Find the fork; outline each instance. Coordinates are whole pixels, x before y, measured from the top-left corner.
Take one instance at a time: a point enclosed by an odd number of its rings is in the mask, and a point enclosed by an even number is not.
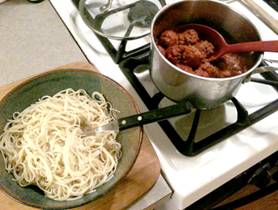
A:
[[[112,121],[107,124],[98,127],[92,128],[94,127],[87,126],[83,129],[83,133],[86,135],[96,135],[96,134],[105,132],[110,131],[114,131],[118,133],[119,131],[138,126],[140,126],[151,123],[156,122],[184,114],[190,113],[192,109],[192,107],[191,103],[187,102],[180,102],[180,103],[162,108],[158,108],[153,110],[138,114],[125,117],[115,120]]]

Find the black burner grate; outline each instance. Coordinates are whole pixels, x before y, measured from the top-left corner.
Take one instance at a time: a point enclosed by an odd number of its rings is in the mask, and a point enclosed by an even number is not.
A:
[[[231,101],[236,109],[237,117],[236,121],[197,141],[196,136],[197,131],[200,121],[200,117],[203,111],[201,110],[196,110],[191,124],[190,132],[186,139],[182,138],[177,131],[177,129],[173,126],[169,120],[165,120],[158,122],[162,129],[180,153],[189,156],[193,156],[198,154],[207,148],[216,144],[241,131],[278,110],[278,98],[271,103],[250,114],[248,112],[245,108],[236,98],[232,98]],[[151,96],[142,84],[136,74],[137,70],[146,71],[149,69],[150,45],[148,44],[127,52],[125,48],[128,41],[124,39],[121,42],[117,51],[110,40],[106,38],[96,34],[98,38],[101,42],[116,64],[117,62],[120,68],[149,110],[153,110],[158,108],[160,103],[164,96],[160,91],[152,96]],[[251,79],[252,82],[258,82],[262,84],[269,85],[273,83],[278,83],[278,76],[274,73],[263,73],[262,76],[266,79]],[[163,7],[165,4],[165,0],[159,0],[159,1]],[[73,0],[77,6],[79,0]]]
[[[237,110],[237,118],[236,122],[229,125],[206,137],[200,140],[196,141],[196,134],[199,123],[201,113],[204,111],[200,110],[196,110],[194,118],[192,121],[191,129],[189,135],[187,139],[183,139],[178,133],[176,129],[169,121],[170,120],[165,120],[158,122],[160,126],[179,152],[185,155],[189,156],[193,156],[198,154],[204,150],[241,131],[278,110],[278,98],[271,103],[250,114],[248,112],[240,102],[236,98],[232,98],[232,102]],[[130,58],[123,61],[119,64],[120,68],[143,101],[149,110],[157,109],[160,102],[164,97],[163,94],[159,92],[153,96],[149,94],[136,75],[136,70],[141,69],[149,70],[149,53],[145,53],[139,56]],[[263,76],[271,79],[275,81],[278,81],[276,74],[270,73],[264,73]],[[266,80],[259,81],[255,80],[255,82],[259,82],[263,84]]]

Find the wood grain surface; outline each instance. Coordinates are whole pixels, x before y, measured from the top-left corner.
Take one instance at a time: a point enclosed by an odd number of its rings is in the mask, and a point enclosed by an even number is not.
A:
[[[277,210],[278,208],[278,191],[276,191],[263,197],[259,199],[242,206],[234,209],[235,210]],[[242,198],[255,192],[259,190],[259,188],[254,185],[250,184],[244,187],[237,192],[227,198],[216,206],[216,207],[219,206],[232,202],[238,199]]]
[[[145,135],[144,137],[140,152],[134,165],[130,172],[109,192],[104,196],[81,207],[74,209],[77,210],[118,210],[125,209],[141,197],[150,190],[157,180],[160,174],[160,166],[159,161],[151,144]],[[36,209],[31,207],[23,205],[7,195],[3,192],[0,192],[0,209],[11,210],[29,210]],[[87,63],[80,63],[76,63],[70,64],[53,69],[51,70],[63,69],[67,68],[88,69],[96,71],[95,67]],[[25,78],[25,79],[0,87],[0,99],[4,96],[16,85],[29,78]]]

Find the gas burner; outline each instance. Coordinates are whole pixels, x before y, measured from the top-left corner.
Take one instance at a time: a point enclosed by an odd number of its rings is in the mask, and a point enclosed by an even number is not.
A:
[[[78,6],[81,17],[88,27],[94,31],[101,42],[105,43],[105,47],[115,62],[118,63],[124,59],[149,49],[149,45],[148,44],[137,49],[129,51],[126,49],[127,41],[138,39],[145,37],[150,34],[150,25],[153,18],[160,8],[166,4],[164,0],[151,1],[145,0],[136,1],[112,0],[105,1],[101,0],[82,0],[75,2]],[[120,41],[117,50],[110,40],[117,40]]]
[[[135,3],[133,7],[131,7],[128,13],[128,18],[130,22],[129,29],[133,24],[136,26],[141,27],[145,27],[150,28],[152,20],[156,13],[158,12],[159,8],[152,2],[151,2],[143,0],[140,1]]]

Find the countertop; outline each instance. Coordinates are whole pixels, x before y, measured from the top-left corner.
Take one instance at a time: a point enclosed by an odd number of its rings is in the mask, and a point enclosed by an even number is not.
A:
[[[25,0],[10,0],[0,5],[0,65],[1,63],[0,72],[0,85],[20,79],[32,74],[69,63],[80,61],[87,61],[79,48],[76,44],[48,1],[36,4],[32,4]]]
[[[49,69],[66,64],[79,61],[87,62],[86,58],[70,34],[57,14],[48,1],[37,4],[32,4],[25,0],[10,0],[0,5],[0,62],[0,85],[6,84]],[[129,208],[133,210],[152,209],[169,198],[171,194],[171,190],[162,176],[160,176],[156,184],[149,192]]]

